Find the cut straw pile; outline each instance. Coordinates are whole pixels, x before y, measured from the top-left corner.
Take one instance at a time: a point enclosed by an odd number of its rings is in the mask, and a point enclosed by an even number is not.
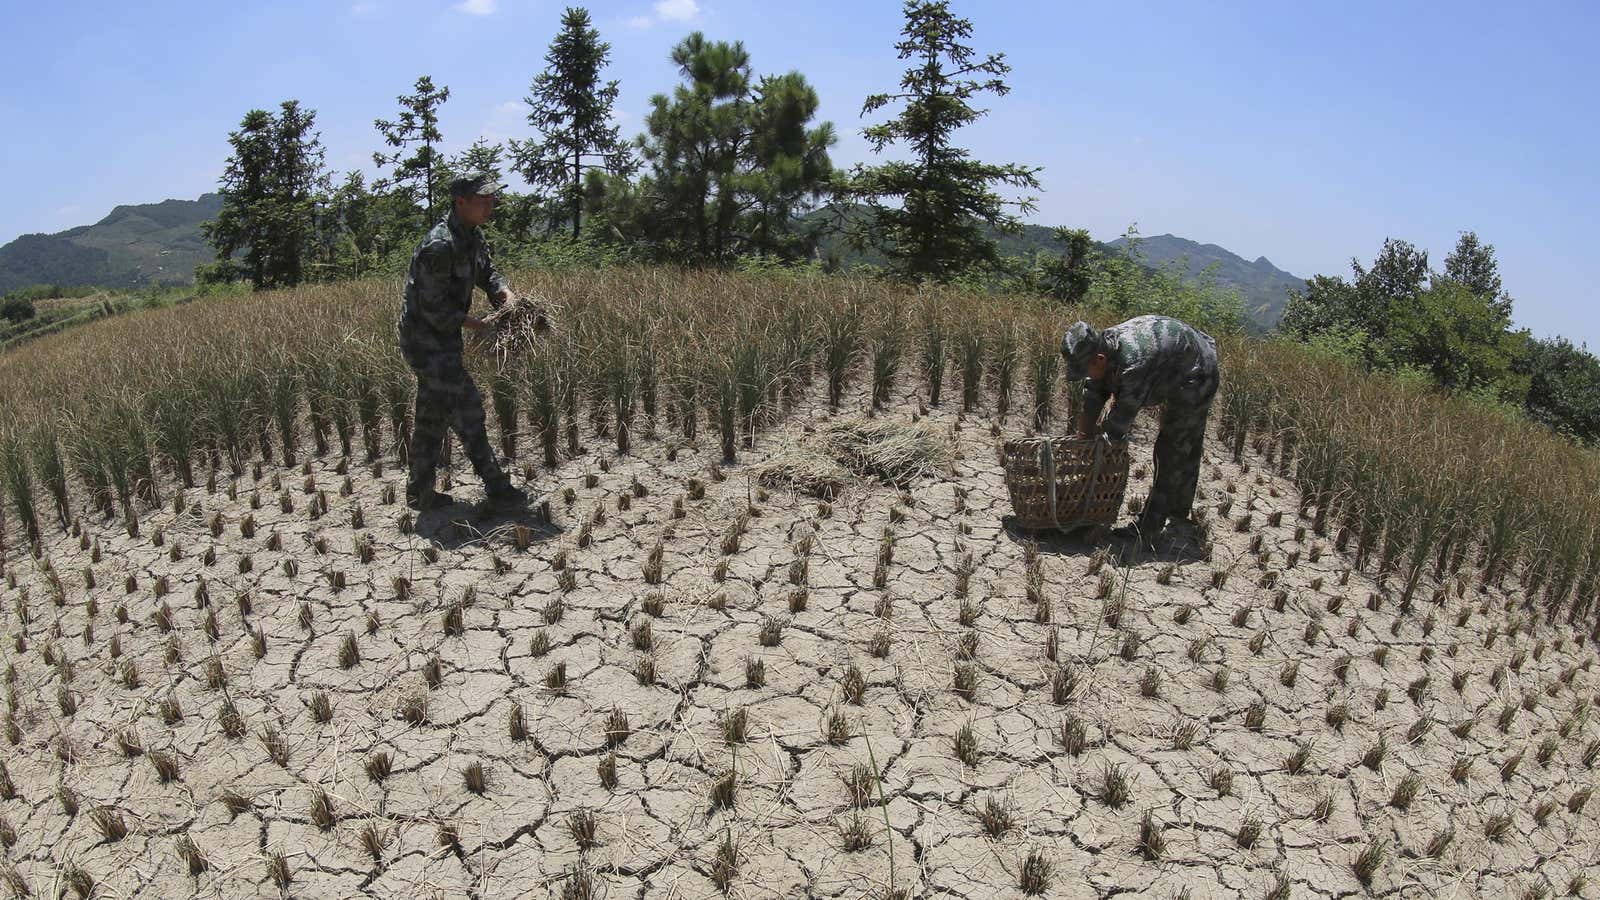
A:
[[[925,424],[908,424],[882,420],[862,420],[858,419],[832,424],[822,435],[823,442],[835,459],[855,472],[875,477],[892,484],[903,485],[943,469],[951,463],[952,452],[948,442],[932,427]]]
[[[504,304],[490,313],[484,321],[492,328],[492,349],[497,356],[502,359],[518,356],[533,349],[538,336],[548,331],[551,326],[552,312],[548,303],[537,298],[519,295],[512,302]]]
[[[830,501],[840,494],[852,473],[829,456],[815,449],[801,446],[785,450],[762,467],[759,478],[762,483],[774,487],[782,487]]]
[[[784,451],[763,467],[760,478],[767,485],[789,487],[797,491],[828,499],[838,495],[852,475],[879,479],[890,484],[905,485],[947,467],[953,458],[951,448],[943,436],[928,425],[857,419],[831,424],[818,438],[814,446],[799,446]]]

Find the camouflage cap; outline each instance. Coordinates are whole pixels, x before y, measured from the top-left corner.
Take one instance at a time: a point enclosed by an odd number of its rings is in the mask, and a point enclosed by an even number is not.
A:
[[[1067,368],[1066,376],[1071,380],[1080,380],[1086,376],[1088,363],[1093,356],[1104,349],[1103,344],[1102,333],[1083,321],[1077,321],[1067,328],[1062,341],[1061,351]]]
[[[505,185],[499,182],[490,174],[483,172],[475,172],[458,177],[451,182],[451,196],[465,196],[476,195],[493,196],[504,190]]]

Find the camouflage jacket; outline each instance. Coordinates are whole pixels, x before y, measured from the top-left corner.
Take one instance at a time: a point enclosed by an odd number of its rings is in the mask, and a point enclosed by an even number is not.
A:
[[[508,287],[505,278],[494,266],[487,244],[479,229],[462,226],[453,212],[428,232],[413,255],[405,284],[403,305],[398,324],[400,347],[408,361],[442,353],[460,354],[463,348],[461,330],[471,305],[473,287],[481,288],[488,294],[491,306],[498,307],[501,302],[499,294]]]
[[[1086,380],[1084,391],[1084,415],[1090,423],[1096,422],[1109,397],[1116,399],[1101,428],[1108,436],[1119,441],[1125,437],[1140,409],[1159,405],[1179,403],[1197,406],[1210,403],[1218,382],[1217,342],[1210,336],[1174,318],[1146,314],[1104,330],[1108,366],[1105,378]]]

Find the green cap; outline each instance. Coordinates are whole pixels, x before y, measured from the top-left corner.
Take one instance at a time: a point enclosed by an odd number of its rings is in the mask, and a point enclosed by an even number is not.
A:
[[[454,179],[451,184],[451,196],[465,196],[476,195],[493,196],[504,190],[505,185],[499,182],[490,174],[483,172],[474,172]]]

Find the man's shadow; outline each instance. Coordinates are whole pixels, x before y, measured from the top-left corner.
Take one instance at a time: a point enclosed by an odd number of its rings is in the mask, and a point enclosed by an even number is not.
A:
[[[458,500],[450,505],[420,513],[415,524],[415,533],[445,549],[456,549],[470,545],[513,544],[525,539],[529,544],[543,543],[561,535],[565,530],[554,523],[547,504],[532,504],[515,507],[499,507],[486,501],[469,503]]]
[[[1105,526],[1088,526],[1066,530],[1022,528],[1013,515],[1002,516],[1002,530],[1016,542],[1034,541],[1041,552],[1062,556],[1089,557],[1103,549],[1109,549],[1119,565],[1135,565],[1152,562],[1182,563],[1208,560],[1210,553],[1191,526],[1172,526],[1160,533],[1150,547],[1142,546],[1136,538],[1118,538]]]

